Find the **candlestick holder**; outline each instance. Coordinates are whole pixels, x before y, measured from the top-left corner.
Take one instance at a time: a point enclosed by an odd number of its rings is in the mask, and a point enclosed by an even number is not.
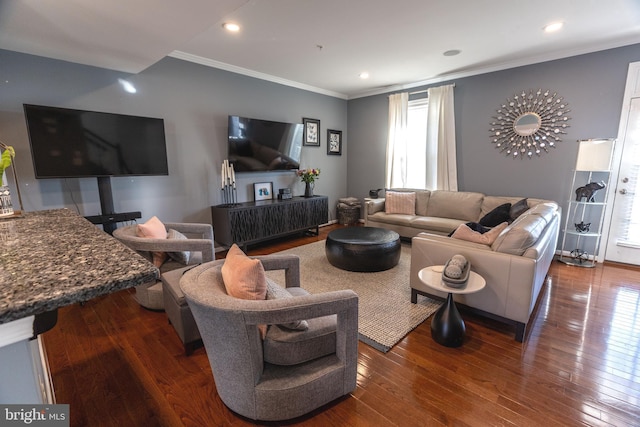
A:
[[[237,191],[234,185],[229,184],[225,184],[221,190],[222,194],[223,206],[235,206],[237,203]]]

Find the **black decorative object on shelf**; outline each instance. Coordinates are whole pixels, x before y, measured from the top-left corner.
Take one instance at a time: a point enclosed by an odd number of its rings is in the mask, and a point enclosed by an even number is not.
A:
[[[589,231],[591,223],[586,223],[585,225],[584,221],[582,221],[579,223],[574,224],[575,227],[577,232],[582,233],[590,232]]]
[[[587,252],[583,250],[579,249],[575,249],[570,252],[571,257],[578,262],[581,263],[589,261],[589,256]]]
[[[597,191],[606,187],[606,185],[603,181],[599,182],[601,183],[591,182],[582,187],[576,188],[576,201],[581,201],[582,198],[586,198],[586,202],[594,202],[594,196]]]
[[[373,190],[369,190],[369,197],[374,199],[379,197],[379,192],[383,189],[371,189]]]

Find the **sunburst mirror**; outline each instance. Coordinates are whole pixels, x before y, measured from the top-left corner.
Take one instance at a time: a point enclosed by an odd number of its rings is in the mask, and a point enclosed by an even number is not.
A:
[[[524,91],[506,102],[497,110],[498,114],[491,123],[491,140],[496,149],[510,157],[531,158],[535,155],[540,156],[542,152],[548,152],[550,148],[555,148],[557,142],[561,141],[561,135],[566,134],[567,123],[570,118],[566,115],[569,111],[567,103],[556,93],[552,93],[548,90],[544,92],[539,88],[536,92],[530,90],[528,94]]]

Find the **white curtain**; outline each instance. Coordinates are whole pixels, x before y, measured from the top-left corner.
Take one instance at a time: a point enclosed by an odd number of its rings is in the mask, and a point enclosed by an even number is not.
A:
[[[457,177],[454,98],[454,85],[452,84],[428,89],[428,99],[427,142],[427,159],[437,159],[435,167],[427,167],[427,189],[458,191]]]
[[[386,155],[385,184],[386,188],[404,187],[406,182],[407,172],[406,164],[408,140],[407,123],[409,94],[406,92],[389,96],[389,130]]]

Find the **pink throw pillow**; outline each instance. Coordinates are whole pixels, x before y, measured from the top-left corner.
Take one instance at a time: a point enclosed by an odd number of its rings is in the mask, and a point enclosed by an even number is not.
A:
[[[234,243],[228,252],[223,265],[221,269],[223,280],[227,294],[237,298],[251,300],[266,300],[267,284],[264,268],[259,260],[247,257],[241,249]]]
[[[388,214],[400,214],[415,215],[415,208],[416,192],[401,192],[387,191],[385,195],[385,212]]]
[[[138,224],[136,228],[136,235],[143,238],[166,239],[167,237],[167,232],[163,223],[155,216],[154,216],[143,224]],[[157,252],[152,252],[153,263],[158,269],[168,257],[165,252]]]
[[[486,245],[491,245],[502,231],[509,225],[508,222],[503,222],[490,230],[483,234],[473,230],[465,224],[461,224],[450,237],[458,239]]]

